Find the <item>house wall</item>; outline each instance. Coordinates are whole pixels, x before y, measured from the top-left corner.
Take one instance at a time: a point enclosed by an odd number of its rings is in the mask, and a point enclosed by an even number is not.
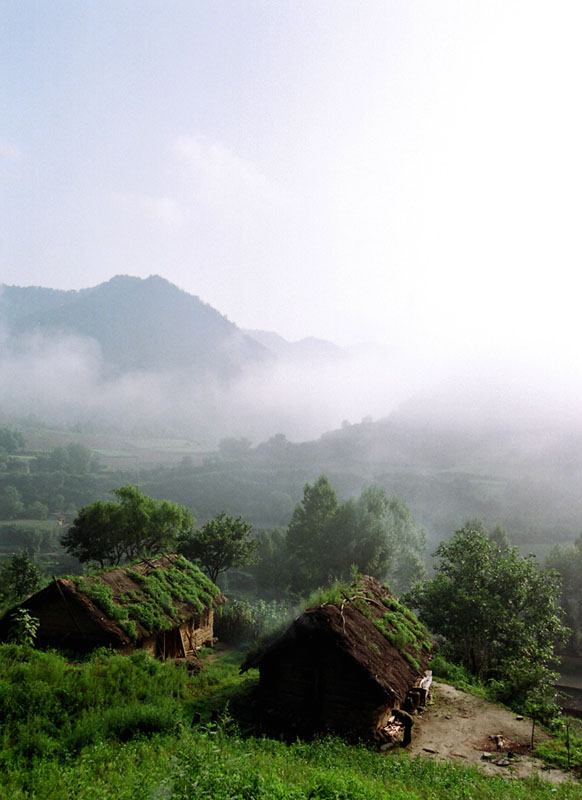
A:
[[[78,604],[69,596],[64,600],[56,586],[49,586],[45,592],[31,598],[24,606],[29,610],[31,614],[39,619],[39,627],[36,641],[39,646],[50,646],[68,648],[81,651],[86,651],[101,646],[119,646],[119,641],[100,626],[91,616],[86,614],[84,608]]]
[[[66,591],[61,592],[56,584],[51,584],[23,604],[40,622],[37,640],[39,646],[66,648],[81,651],[88,651],[100,646],[110,646],[120,652],[129,653],[136,649],[142,649],[156,656],[170,658],[193,654],[198,649],[213,640],[214,610],[209,608],[202,614],[192,617],[178,628],[131,643],[125,636],[121,639],[115,631],[109,630],[87,610],[87,606],[74,595]],[[7,617],[0,621],[0,640],[7,638],[12,624]]]
[[[140,647],[161,658],[178,658],[191,655],[213,639],[213,627],[214,611],[210,609],[201,615],[195,615],[178,627],[141,641]]]
[[[192,627],[189,629],[187,634],[192,644],[193,649],[198,649],[212,642],[214,635],[214,609],[209,609],[201,615],[194,618],[192,622]]]
[[[390,714],[392,704],[376,683],[370,680],[363,670],[339,650],[311,645],[298,646],[280,651],[264,661],[260,667],[262,694],[267,716],[281,719],[288,725],[298,730],[313,731],[333,731],[371,736]]]
[[[138,646],[142,649],[145,650],[153,656],[157,655],[157,635],[154,635],[147,638],[141,639]]]

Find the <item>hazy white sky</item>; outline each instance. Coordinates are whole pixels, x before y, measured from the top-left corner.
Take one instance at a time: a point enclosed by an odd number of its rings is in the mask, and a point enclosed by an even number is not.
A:
[[[291,339],[313,334],[345,344],[372,339],[407,352],[490,356],[517,352],[530,359],[553,358],[557,349],[566,364],[579,360],[582,233],[582,2],[553,0],[380,0],[212,0],[3,0],[1,5],[0,226],[0,283],[75,288],[95,285],[119,273],[145,276],[157,272],[217,308],[240,326],[274,330]]]

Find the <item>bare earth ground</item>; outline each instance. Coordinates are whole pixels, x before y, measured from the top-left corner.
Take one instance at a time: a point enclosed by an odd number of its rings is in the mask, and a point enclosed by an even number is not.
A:
[[[407,749],[409,754],[460,763],[477,764],[487,774],[522,778],[537,775],[554,783],[572,780],[571,776],[557,769],[547,769],[542,761],[530,756],[531,721],[517,718],[514,713],[480,698],[465,693],[446,684],[436,683],[433,700],[421,716],[415,718],[411,743]],[[500,733],[504,738],[504,747],[499,751],[491,737]],[[536,743],[549,738],[548,734],[536,727],[535,736]],[[508,766],[501,766],[492,762],[506,759],[510,762]],[[483,753],[491,753],[492,759],[483,759]],[[508,758],[509,753],[514,753],[514,758]]]

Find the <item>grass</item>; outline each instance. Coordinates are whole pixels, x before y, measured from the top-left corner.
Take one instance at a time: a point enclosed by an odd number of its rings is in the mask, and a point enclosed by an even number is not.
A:
[[[211,800],[411,800],[550,800],[582,800],[582,788],[573,784],[556,787],[538,780],[522,781],[488,777],[471,768],[419,758],[412,759],[405,753],[385,755],[363,745],[351,745],[335,737],[288,744],[274,739],[243,735],[227,711],[238,703],[243,705],[257,678],[238,675],[242,654],[231,651],[200,653],[206,669],[198,675],[188,675],[184,665],[163,664],[142,653],[125,657],[101,651],[82,663],[72,663],[56,653],[42,653],[21,646],[5,645],[0,647],[0,733],[2,740],[0,767],[0,796],[16,800],[51,800],[73,796],[77,800]],[[212,708],[224,709],[217,725],[208,721]],[[196,710],[203,716],[199,725],[189,725]]]
[[[448,661],[438,652],[432,657],[430,665],[434,678],[452,685],[456,688],[479,697],[489,699],[487,693],[485,686],[481,683],[461,665]]]
[[[536,748],[536,755],[550,765],[566,771],[571,769],[575,770],[578,775],[582,774],[582,720],[565,716],[556,727],[558,735],[553,739],[539,743]]]
[[[104,740],[126,740],[142,733],[172,729],[184,713],[184,701],[189,695],[187,669],[163,664],[141,652],[125,657],[105,651],[96,652],[90,660],[80,664],[70,663],[63,656],[16,645],[0,645],[0,766],[21,765],[32,759],[45,758],[65,758],[81,750],[85,745]]]
[[[420,669],[418,658],[423,650],[430,652],[433,646],[428,630],[417,618],[415,614],[391,594],[381,600],[386,609],[381,617],[372,620],[375,627],[403,656],[414,669]],[[358,611],[368,618],[373,618],[369,604],[371,597],[366,595],[360,583],[357,577],[352,583],[336,581],[328,588],[320,588],[311,593],[304,608],[310,608],[326,604],[341,605],[346,602],[351,602]],[[385,586],[386,591],[391,591]]]
[[[300,741],[290,745],[274,740],[243,737],[235,731],[209,725],[194,729],[183,728],[173,735],[162,734],[126,743],[99,742],[86,747],[75,759],[59,763],[49,759],[33,761],[25,771],[0,774],[0,787],[11,800],[51,800],[56,797],[74,797],[78,800],[136,800],[158,798],[177,800],[387,800],[548,800],[580,800],[582,789],[572,784],[555,787],[540,780],[520,781],[486,777],[477,770],[404,755],[383,756],[363,746],[346,745],[342,740],[328,738],[307,744]]]
[[[117,593],[102,579],[101,574],[74,578],[77,590],[86,594],[98,607],[119,624],[132,639],[136,641],[138,633],[135,620],[151,633],[169,629],[183,621],[182,613],[176,603],[186,603],[201,613],[212,606],[213,597],[220,591],[201,570],[182,556],[179,556],[171,566],[151,570],[147,576],[129,568],[126,573],[139,587],[139,591]]]

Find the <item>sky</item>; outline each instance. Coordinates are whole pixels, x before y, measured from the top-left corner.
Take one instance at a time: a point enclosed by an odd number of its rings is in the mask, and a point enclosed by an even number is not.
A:
[[[99,0],[4,0],[0,6],[0,283],[74,289],[96,285],[118,274],[162,276],[214,306],[241,327],[275,331],[291,340],[314,335],[346,346],[368,341],[404,355],[422,354],[425,363],[469,359],[519,358],[530,364],[562,364],[564,376],[579,372],[582,206],[582,104],[580,100],[582,5],[576,0],[381,0]]]

